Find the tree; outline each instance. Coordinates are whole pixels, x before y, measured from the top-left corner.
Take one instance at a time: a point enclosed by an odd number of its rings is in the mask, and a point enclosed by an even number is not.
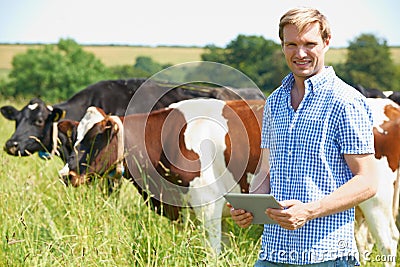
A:
[[[138,56],[136,59],[136,63],[134,64],[134,68],[138,70],[142,70],[143,72],[148,73],[148,76],[150,76],[162,70],[163,68],[163,66],[157,62],[152,59],[151,57],[145,56]]]
[[[239,70],[245,74],[251,79],[263,90],[271,91],[280,85],[282,79],[289,71],[284,59],[284,57],[280,45],[271,40],[267,40],[261,36],[252,36],[238,35],[236,39],[230,42],[225,49],[219,48],[215,46],[206,46],[207,52],[202,55],[202,60],[223,63]]]
[[[67,99],[80,90],[88,85],[103,79],[111,78],[111,72],[91,53],[85,52],[73,39],[61,39],[57,45],[47,45],[38,49],[28,49],[26,53],[17,55],[13,59],[12,64],[13,68],[9,75],[10,79],[9,87],[14,89],[11,93],[13,97],[20,95],[41,97],[48,101],[52,102]]]
[[[354,41],[351,41],[348,47],[348,52],[347,59],[343,66],[339,66],[337,69],[339,70],[338,74],[349,83],[353,85],[359,84],[367,88],[376,88],[382,90],[393,90],[395,86],[396,69],[390,54],[390,50],[387,44],[386,40],[381,40],[371,34],[361,34],[360,36],[356,37]]]
[[[136,68],[132,65],[116,65],[118,66],[114,66],[110,67],[110,69],[115,76],[119,79],[128,79],[134,77],[147,78],[151,75],[148,72],[141,69],[138,69]]]

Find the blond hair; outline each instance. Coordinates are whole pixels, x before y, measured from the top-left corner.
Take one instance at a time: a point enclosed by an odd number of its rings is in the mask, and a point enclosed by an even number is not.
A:
[[[326,17],[316,9],[312,8],[295,8],[288,11],[281,17],[279,25],[279,38],[283,44],[283,29],[286,25],[291,24],[295,25],[300,33],[304,31],[307,26],[313,23],[318,22],[320,26],[320,33],[323,41],[326,41],[331,36],[331,32],[330,28],[329,23]]]

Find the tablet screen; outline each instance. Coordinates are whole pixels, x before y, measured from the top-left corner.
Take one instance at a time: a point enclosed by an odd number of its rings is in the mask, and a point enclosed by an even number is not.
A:
[[[236,209],[243,209],[249,212],[251,212],[254,218],[253,219],[252,224],[276,224],[276,222],[272,220],[269,216],[264,213],[267,208],[275,208],[280,209],[282,208],[278,202],[273,195],[267,194],[250,194],[232,193],[228,193],[223,197]]]

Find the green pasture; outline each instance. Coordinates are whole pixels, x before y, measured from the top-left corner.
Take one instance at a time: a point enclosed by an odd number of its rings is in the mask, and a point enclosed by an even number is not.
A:
[[[65,187],[56,174],[63,165],[60,159],[40,160],[36,154],[29,157],[14,157],[7,155],[4,151],[0,151],[0,232],[1,236],[0,251],[0,266],[151,266],[250,266],[256,259],[262,227],[256,226],[243,230],[234,225],[231,220],[227,218],[228,228],[224,238],[232,241],[232,245],[226,248],[219,257],[214,256],[208,248],[205,231],[198,222],[190,220],[183,222],[172,222],[152,211],[130,183],[124,182],[119,193],[108,197],[102,194],[98,185],[84,186],[79,188]],[[0,116],[0,142],[2,147],[14,129],[14,124]],[[0,106],[11,104],[16,105],[9,100],[0,100]]]
[[[108,197],[102,194],[98,184],[76,188],[64,186],[58,177],[58,171],[63,165],[60,159],[42,160],[36,155],[18,158],[7,155],[4,151],[0,151],[0,232],[1,236],[0,251],[0,266],[149,266],[252,266],[256,259],[260,243],[261,226],[252,226],[247,229],[240,229],[229,219],[225,219],[228,225],[223,236],[231,242],[217,258],[208,248],[205,231],[197,221],[192,220],[172,222],[153,212],[131,184],[125,180],[119,192]],[[14,124],[0,116],[0,144],[2,147],[14,129]],[[15,101],[0,99],[0,106],[11,104],[20,108],[29,100]],[[365,266],[379,266],[374,263],[370,263]]]

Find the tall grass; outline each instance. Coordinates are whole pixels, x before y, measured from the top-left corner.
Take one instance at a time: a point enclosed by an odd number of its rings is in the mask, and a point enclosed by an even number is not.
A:
[[[224,237],[230,243],[218,257],[211,252],[207,244],[206,231],[198,221],[189,219],[184,221],[172,222],[156,213],[146,205],[146,201],[138,193],[132,184],[124,180],[120,192],[107,197],[102,194],[98,184],[76,188],[67,187],[58,179],[58,171],[64,164],[57,158],[47,161],[39,159],[36,154],[30,157],[11,157],[1,150],[0,155],[0,266],[180,266],[252,266],[256,259],[260,243],[261,226],[252,226],[247,229],[241,229],[234,224],[231,219],[224,219],[227,225],[224,231]],[[4,144],[14,130],[14,125],[0,116],[0,145]],[[0,106],[11,103],[7,100],[0,100]],[[28,101],[20,101],[17,106],[20,107]],[[372,262],[366,266],[377,266]],[[189,214],[183,217],[190,218]]]
[[[212,253],[207,244],[206,232],[199,222],[192,220],[173,222],[157,214],[146,205],[146,201],[140,196],[132,184],[124,180],[120,192],[108,197],[102,194],[98,184],[78,188],[66,187],[58,178],[58,171],[64,164],[58,159],[44,161],[34,155],[30,157],[11,157],[1,150],[0,155],[0,231],[1,235],[0,252],[0,266],[250,266],[256,259],[259,246],[259,238],[262,229],[259,225],[243,230],[234,225],[230,219],[225,219],[227,225],[225,238],[231,241],[232,245],[228,247],[217,257]],[[0,116],[0,142],[2,146],[14,130],[14,124]],[[8,101],[0,101],[1,107]]]

